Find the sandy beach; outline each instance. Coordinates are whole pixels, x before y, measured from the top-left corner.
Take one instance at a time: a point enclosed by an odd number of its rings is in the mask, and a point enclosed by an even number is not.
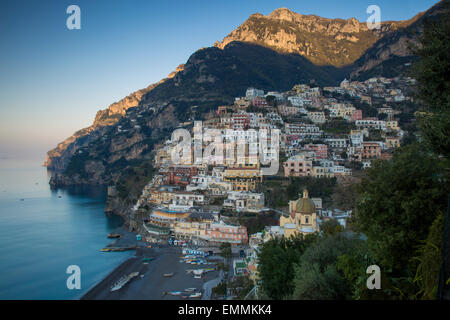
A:
[[[192,274],[187,274],[186,270],[199,268],[214,267],[213,265],[201,266],[196,266],[180,262],[180,258],[182,251],[181,247],[165,246],[155,246],[151,248],[143,247],[137,248],[135,256],[128,259],[120,265],[111,273],[83,296],[81,300],[143,300],[147,299],[166,300],[178,300],[183,298],[179,296],[175,296],[164,294],[164,292],[179,291],[183,291],[188,288],[196,288],[198,291],[203,292],[203,284],[219,277],[219,271],[212,271],[205,274],[202,279],[195,279]],[[139,272],[138,276],[134,278],[118,291],[111,292],[109,288],[120,278],[133,272]],[[142,262],[143,257],[151,257],[155,260],[148,262]],[[175,273],[170,277],[163,277],[167,273]],[[107,254],[115,254],[113,253],[104,253]]]

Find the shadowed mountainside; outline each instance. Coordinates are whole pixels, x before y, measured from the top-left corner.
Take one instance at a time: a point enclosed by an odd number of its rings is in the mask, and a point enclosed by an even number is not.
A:
[[[414,59],[407,47],[408,41],[414,42],[424,18],[438,15],[442,6],[441,2],[428,10],[407,21],[383,23],[381,31],[371,31],[355,19],[341,20],[299,15],[286,9],[275,10],[268,18],[259,14],[253,15],[237,29],[215,46],[199,50],[165,79],[144,89],[138,91],[106,109],[98,112],[93,125],[77,132],[48,153],[46,164],[48,168],[55,171],[50,182],[55,185],[115,183],[120,170],[134,165],[149,157],[154,145],[167,136],[179,123],[193,118],[200,119],[205,113],[219,105],[232,103],[234,98],[243,94],[248,87],[253,86],[261,89],[287,91],[300,82],[323,86],[337,84],[346,77],[363,80],[368,77],[379,75],[395,76],[404,71],[405,67]],[[310,37],[315,45],[306,50],[303,41],[283,41],[287,29],[297,38]]]

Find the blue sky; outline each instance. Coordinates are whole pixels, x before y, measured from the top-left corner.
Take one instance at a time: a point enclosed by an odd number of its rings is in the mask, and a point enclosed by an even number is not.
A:
[[[367,20],[366,8],[373,3],[380,7],[382,20],[401,20],[408,19],[432,6],[437,0],[371,1],[352,0],[348,1],[325,0],[321,1],[233,0],[223,1],[215,0],[117,1],[93,0],[89,1],[71,0],[38,1],[2,0],[0,4],[0,157],[33,156],[44,159],[46,151],[69,136],[75,131],[91,124],[96,112],[136,90],[158,81],[186,61],[193,52],[202,47],[211,46],[216,40],[221,40],[255,12],[268,14],[277,8],[286,7],[301,14],[315,14],[329,18],[346,18],[354,17],[361,21]],[[66,25],[66,7],[76,3],[81,9],[81,30],[67,30]]]

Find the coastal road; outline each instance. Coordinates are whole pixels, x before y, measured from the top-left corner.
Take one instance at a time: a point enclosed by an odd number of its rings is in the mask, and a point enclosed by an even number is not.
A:
[[[223,271],[221,270],[220,270],[219,275],[219,277],[206,282],[203,284],[203,288],[204,292],[203,293],[202,300],[211,300],[212,288],[216,287],[223,279],[224,277]]]

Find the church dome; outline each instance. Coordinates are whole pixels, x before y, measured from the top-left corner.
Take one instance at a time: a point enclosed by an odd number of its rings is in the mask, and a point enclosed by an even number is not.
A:
[[[298,213],[305,214],[311,214],[315,213],[316,210],[314,202],[308,197],[308,191],[305,189],[303,193],[303,198],[298,199],[296,203],[295,211]]]

